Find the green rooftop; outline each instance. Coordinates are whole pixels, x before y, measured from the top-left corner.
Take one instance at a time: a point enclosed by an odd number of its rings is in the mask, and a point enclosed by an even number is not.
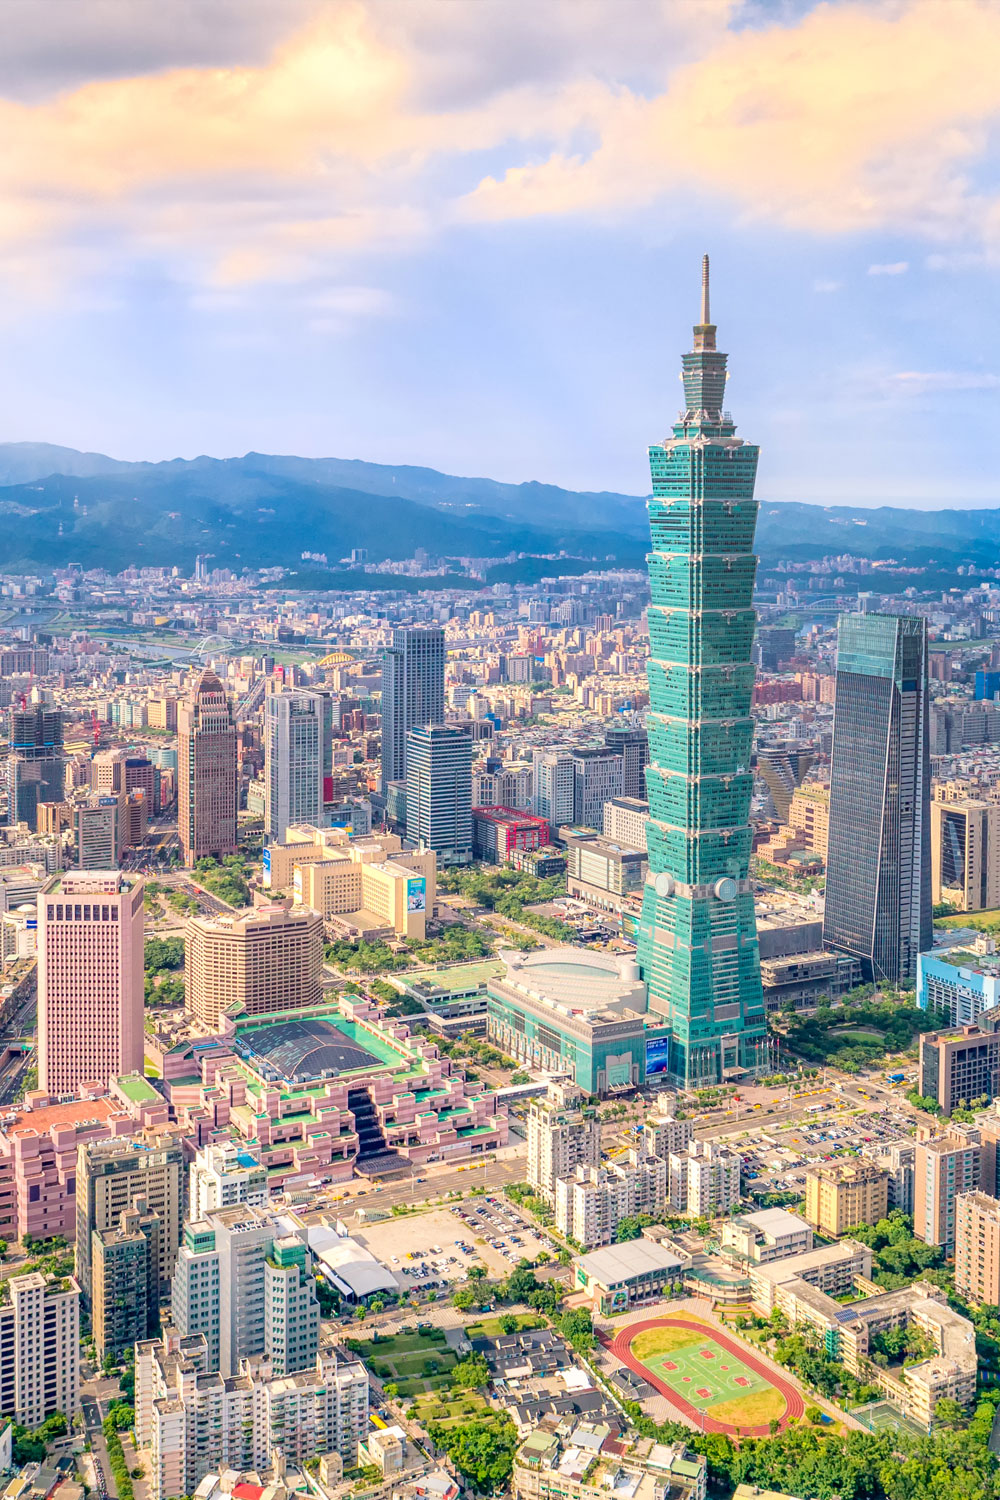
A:
[[[137,1104],[158,1102],[163,1098],[149,1081],[141,1075],[135,1074],[128,1074],[115,1078],[115,1084],[124,1095],[129,1102]]]

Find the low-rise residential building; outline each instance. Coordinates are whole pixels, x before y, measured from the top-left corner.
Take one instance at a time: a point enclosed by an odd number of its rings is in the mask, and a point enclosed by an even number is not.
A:
[[[629,1496],[629,1500],[705,1500],[707,1467],[705,1457],[693,1454],[681,1443],[659,1443],[647,1438],[631,1441],[614,1438],[597,1424],[585,1423],[567,1431],[543,1424],[526,1436],[515,1456],[511,1487],[517,1500],[597,1500],[601,1497]]]

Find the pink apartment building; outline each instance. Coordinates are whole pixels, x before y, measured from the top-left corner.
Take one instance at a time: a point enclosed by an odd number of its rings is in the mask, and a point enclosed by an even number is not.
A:
[[[118,1075],[143,1072],[144,937],[143,879],[114,871],[66,872],[53,878],[38,896],[38,1015],[39,1087],[56,1098],[73,1092],[82,1084],[107,1084]]]
[[[27,1094],[23,1106],[0,1114],[0,1237],[12,1242],[26,1237],[45,1239],[61,1235],[72,1244],[76,1234],[76,1196],[77,1146],[102,1139],[132,1136],[144,1126],[167,1125],[169,1112],[166,1102],[142,1079],[135,1076],[113,1081],[109,1091],[96,1085],[80,1087],[77,1098],[55,1102],[38,1089]]]

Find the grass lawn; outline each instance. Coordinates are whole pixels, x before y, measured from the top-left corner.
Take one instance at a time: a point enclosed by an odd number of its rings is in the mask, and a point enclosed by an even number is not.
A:
[[[1000,924],[1000,909],[991,909],[952,915],[934,919],[934,926],[941,928],[961,928],[966,927],[989,931],[993,927]]]
[[[439,1422],[445,1425],[457,1425],[472,1418],[482,1419],[495,1418],[496,1414],[479,1392],[469,1391],[456,1396],[452,1399],[434,1394],[415,1395],[414,1402],[420,1423],[425,1426],[428,1422]]]
[[[404,1378],[431,1373],[440,1373],[447,1372],[458,1362],[455,1354],[452,1350],[435,1348],[435,1350],[395,1356],[389,1362],[393,1367],[396,1375]],[[430,1372],[425,1368],[429,1362],[434,1362],[439,1367],[437,1372]]]
[[[502,1336],[503,1332],[498,1317],[484,1319],[466,1326],[465,1333],[470,1339],[483,1338],[494,1338]],[[538,1314],[510,1314],[516,1318],[519,1330],[541,1328],[547,1326],[547,1320]]]
[[[639,1359],[644,1361],[649,1357],[665,1354],[692,1344],[698,1336],[691,1328],[663,1326],[641,1332],[631,1343],[632,1353]]]
[[[782,1416],[785,1410],[785,1399],[777,1389],[769,1386],[752,1394],[714,1404],[710,1407],[711,1417],[738,1426],[754,1426],[763,1425]]]

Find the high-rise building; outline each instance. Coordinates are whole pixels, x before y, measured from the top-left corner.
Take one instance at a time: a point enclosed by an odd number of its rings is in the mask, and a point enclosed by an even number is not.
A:
[[[303,906],[288,910],[278,905],[265,905],[232,915],[191,919],[188,924],[185,942],[185,1004],[188,1014],[210,1030],[217,1030],[221,1013],[235,1003],[249,1016],[303,1008],[318,1003],[322,995],[323,921],[319,914]]]
[[[976,1191],[957,1195],[955,1199],[955,1288],[960,1295],[977,1303],[994,1306],[1000,1303],[1000,1201],[982,1192]]]
[[[222,857],[236,852],[238,786],[236,728],[223,685],[213,671],[205,670],[193,692],[177,709],[178,751],[178,829],[185,864],[192,865],[201,857]]]
[[[578,1165],[598,1167],[601,1159],[601,1126],[597,1110],[581,1104],[586,1097],[576,1085],[560,1081],[549,1082],[545,1096],[530,1100],[527,1121],[527,1179],[530,1186],[549,1203],[554,1201],[556,1179],[573,1175]]]
[[[619,750],[606,747],[576,748],[571,752],[574,772],[574,821],[576,825],[600,829],[603,824],[603,810],[606,803],[623,795],[623,757]]]
[[[317,693],[295,690],[268,695],[265,701],[264,747],[265,751],[265,836],[268,842],[284,842],[288,826],[301,824],[320,825],[323,820],[323,760],[325,699]]]
[[[118,1360],[138,1340],[148,1338],[155,1332],[159,1319],[158,1239],[159,1218],[149,1211],[141,1199],[137,1199],[122,1215],[117,1227],[94,1230],[91,1240],[91,1323],[98,1357],[102,1359],[109,1354]]]
[[[958,1195],[975,1191],[980,1185],[981,1147],[977,1132],[967,1132],[953,1125],[943,1137],[917,1141],[915,1155],[913,1234],[927,1243],[941,1245],[947,1256],[955,1250],[955,1200]]]
[[[694,1131],[690,1119],[681,1119],[668,1115],[654,1116],[646,1119],[643,1125],[643,1142],[647,1154],[667,1158],[672,1154],[679,1154],[687,1150]]]
[[[886,1216],[888,1203],[888,1174],[879,1163],[862,1160],[839,1161],[834,1160],[809,1167],[805,1175],[805,1202],[804,1217],[813,1228],[826,1235],[837,1237],[856,1224],[874,1224]]]
[[[936,1100],[943,1114],[950,1115],[956,1107],[967,1108],[977,1101],[990,1102],[1000,1095],[1000,1031],[985,1026],[990,1017],[983,1017],[984,1025],[966,1024],[957,1031],[922,1033],[919,1039],[919,1075],[918,1088],[921,1095]]]
[[[465,730],[444,723],[414,726],[407,739],[406,804],[406,834],[419,850],[434,850],[441,865],[463,865],[471,862],[473,855],[472,822],[472,739]]]
[[[838,631],[837,686],[833,737],[824,932],[824,944],[860,959],[866,979],[895,984],[915,984],[919,952],[931,946],[932,930],[930,867],[930,772],[927,705],[927,632],[923,617],[870,614],[841,616]]]
[[[73,801],[71,805],[72,827],[76,865],[83,870],[112,870],[118,867],[123,843],[122,838],[125,798],[123,794],[104,793]]]
[[[1000,803],[969,797],[955,801],[942,795],[948,789],[938,786],[930,805],[931,875],[931,897],[934,904],[948,902],[964,912],[993,909],[1000,905]]]
[[[238,1205],[210,1212],[201,1220],[188,1222],[176,1261],[172,1292],[172,1318],[181,1335],[203,1334],[208,1348],[208,1367],[228,1376],[236,1375],[241,1360],[264,1354],[276,1374],[292,1374],[313,1366],[318,1349],[319,1309],[310,1253],[301,1237],[286,1233],[265,1209]]]
[[[181,1132],[149,1132],[130,1138],[83,1143],[78,1148],[76,1187],[77,1218],[76,1229],[76,1271],[85,1303],[89,1305],[92,1293],[93,1235],[97,1232],[108,1232],[121,1225],[121,1215],[129,1210],[137,1199],[160,1221],[155,1245],[156,1275],[160,1297],[167,1297],[183,1221],[183,1190],[184,1162]]]
[[[8,1278],[8,1297],[0,1307],[0,1407],[18,1423],[33,1430],[57,1411],[69,1417],[79,1408],[80,1289],[75,1278],[56,1278],[34,1272]]]
[[[646,795],[645,782],[645,767],[649,759],[647,730],[643,727],[622,725],[608,728],[605,737],[605,743],[610,750],[622,757],[622,790],[620,795],[627,798],[644,799]]]
[[[38,1027],[39,1087],[56,1097],[75,1092],[81,1082],[108,1084],[113,1077],[143,1071],[144,943],[144,883],[141,878],[114,872],[70,872],[54,877],[38,895]]]
[[[680,1184],[684,1197],[683,1210],[689,1217],[712,1218],[728,1212],[740,1199],[741,1160],[739,1156],[718,1143],[691,1139],[684,1154],[669,1157],[671,1198],[676,1197],[675,1176],[680,1161]]]
[[[534,761],[534,782],[532,808],[534,814],[546,820],[551,830],[574,823],[575,775],[575,763],[571,753],[560,751],[535,752]]]
[[[382,657],[381,744],[381,790],[384,794],[389,783],[406,779],[407,738],[411,729],[419,725],[443,723],[445,715],[444,685],[446,652],[443,628],[438,627],[393,629],[392,643]]]
[[[311,1370],[292,1377],[274,1375],[265,1360],[248,1360],[237,1379],[227,1380],[207,1371],[203,1338],[183,1336],[168,1326],[163,1340],[140,1343],[136,1352],[136,1437],[147,1475],[150,1500],[195,1494],[204,1476],[227,1471],[265,1473],[273,1463],[277,1452],[299,1469],[318,1456],[338,1455],[346,1467],[356,1465],[358,1446],[368,1435],[368,1372],[358,1357],[332,1345],[323,1346]]]
[[[208,1144],[197,1151],[190,1167],[188,1214],[189,1220],[200,1220],[213,1210],[240,1204],[266,1206],[269,1199],[267,1170],[246,1147],[230,1140]]]
[[[755,620],[752,597],[756,563],[752,550],[758,504],[753,498],[758,449],[737,438],[730,414],[723,410],[727,356],[716,349],[716,327],[710,322],[707,256],[703,268],[702,320],[694,329],[694,350],[682,358],[686,407],[667,440],[650,448],[653,493],[649,503],[652,546],[650,557],[649,764],[646,769],[649,868],[637,938],[637,956],[648,987],[648,1008],[671,1025],[668,1077],[686,1089],[758,1073],[767,1067],[767,1039],[752,891],[749,881],[753,666],[749,660]]]
[[[25,706],[10,710],[8,777],[8,820],[11,825],[23,822],[36,832],[38,803],[62,801],[64,789],[65,759],[63,736],[63,716],[60,710],[45,707],[29,708]]]

